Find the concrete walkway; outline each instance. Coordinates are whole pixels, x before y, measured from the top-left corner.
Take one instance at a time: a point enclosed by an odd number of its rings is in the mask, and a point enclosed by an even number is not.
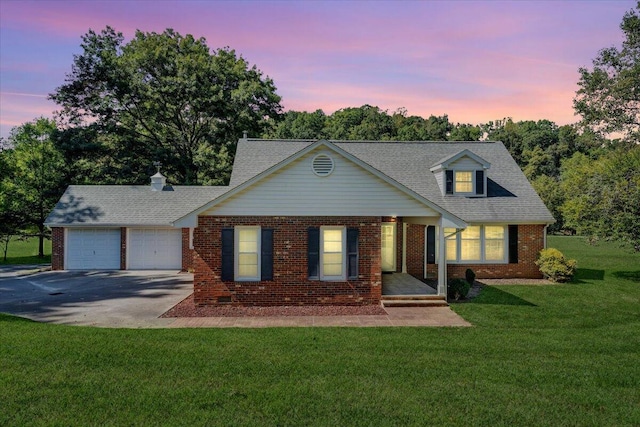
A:
[[[232,327],[243,328],[296,327],[468,327],[472,325],[454,312],[448,307],[392,307],[384,309],[388,315],[335,316],[295,316],[253,317],[237,317],[177,318],[171,323],[164,326],[174,328],[190,328],[194,327],[207,328],[228,328]],[[160,320],[170,320],[165,318]]]

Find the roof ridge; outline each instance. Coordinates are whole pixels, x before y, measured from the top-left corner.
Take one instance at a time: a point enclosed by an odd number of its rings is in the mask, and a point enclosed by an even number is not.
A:
[[[285,142],[308,143],[324,140],[333,143],[347,143],[354,144],[358,143],[377,144],[384,144],[388,143],[399,144],[437,144],[441,145],[448,144],[454,145],[459,144],[494,144],[501,141],[447,141],[425,140],[414,140],[410,141],[398,140],[340,140],[320,138],[316,139],[279,139],[257,138],[247,138],[240,141],[255,142]]]

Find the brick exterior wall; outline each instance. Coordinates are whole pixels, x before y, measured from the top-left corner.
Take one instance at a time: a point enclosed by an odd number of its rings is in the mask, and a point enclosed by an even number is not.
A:
[[[51,260],[52,266],[52,270],[64,270],[64,228],[60,227],[54,227],[51,229],[52,233],[52,255]]]
[[[184,272],[193,270],[193,259],[194,251],[191,249],[189,249],[189,228],[182,228],[181,233],[182,231],[182,271]]]
[[[449,279],[454,278],[464,278],[466,269],[470,268],[475,272],[478,279],[489,278],[542,278],[542,274],[535,264],[540,250],[544,249],[544,225],[518,225],[518,264],[448,264],[447,269],[447,276]],[[437,276],[437,264],[435,265],[428,265],[428,274]]]
[[[407,273],[419,279],[424,279],[425,245],[425,225],[415,224],[408,224],[407,235]]]
[[[126,259],[127,261],[127,228],[125,227],[121,227],[120,232],[121,232],[120,255],[120,270],[126,270],[127,268]]]
[[[197,305],[215,305],[224,304],[265,306],[276,305],[360,305],[379,304],[381,297],[380,233],[380,217],[225,217],[201,216],[194,234],[194,298]],[[259,226],[273,229],[273,264],[274,280],[257,282],[221,281],[221,230],[236,226]],[[337,226],[359,228],[359,276],[357,280],[330,282],[308,279],[307,242],[308,227]]]

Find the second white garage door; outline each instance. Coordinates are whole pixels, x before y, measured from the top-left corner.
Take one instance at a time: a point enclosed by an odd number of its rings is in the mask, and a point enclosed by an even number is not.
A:
[[[128,243],[127,247],[128,257],[128,269],[181,269],[182,265],[182,237],[180,229],[129,229]]]

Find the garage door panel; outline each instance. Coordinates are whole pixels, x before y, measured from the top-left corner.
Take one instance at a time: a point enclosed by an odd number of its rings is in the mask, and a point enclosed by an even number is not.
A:
[[[129,261],[128,268],[133,269],[181,269],[182,265],[182,235],[180,229],[129,229]]]
[[[78,269],[83,270],[112,269],[120,269],[120,229],[70,229],[67,231],[66,254],[66,268],[70,270]]]

